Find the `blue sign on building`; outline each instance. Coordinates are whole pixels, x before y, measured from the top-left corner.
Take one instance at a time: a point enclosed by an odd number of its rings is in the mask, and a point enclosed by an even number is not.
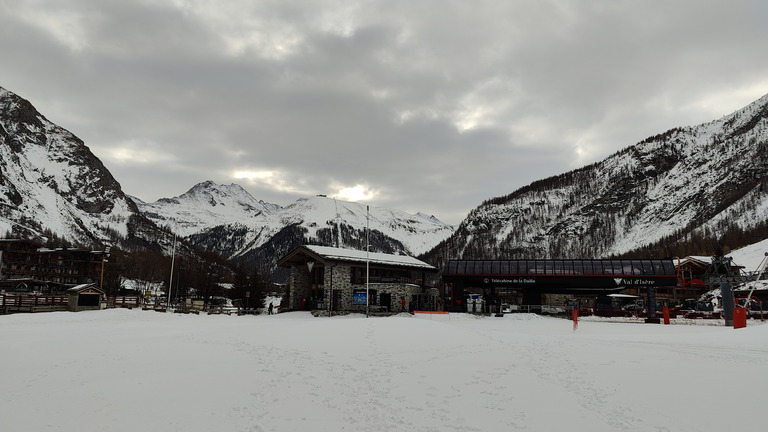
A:
[[[367,303],[367,293],[364,291],[357,291],[353,293],[353,304],[356,305],[366,305]]]

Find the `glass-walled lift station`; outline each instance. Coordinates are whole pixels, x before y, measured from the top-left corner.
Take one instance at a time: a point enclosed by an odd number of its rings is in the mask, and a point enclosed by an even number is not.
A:
[[[642,288],[650,293],[657,288],[675,286],[677,282],[677,269],[672,259],[655,259],[551,260],[540,259],[536,260],[449,260],[442,272],[442,279],[446,287],[445,309],[459,311],[466,296],[465,290],[472,288],[486,290],[512,289],[523,291],[523,304],[540,304],[542,294],[602,295],[620,292],[629,288]]]

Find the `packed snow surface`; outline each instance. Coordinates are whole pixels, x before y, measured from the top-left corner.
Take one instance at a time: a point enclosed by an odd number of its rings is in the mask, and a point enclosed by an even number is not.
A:
[[[764,410],[768,395],[768,326],[756,320],[743,330],[711,325],[660,325],[582,320],[575,331],[571,321],[523,314],[498,317],[475,317],[464,314],[379,317],[349,316],[318,319],[300,311],[268,316],[185,315],[135,310],[109,310],[92,312],[21,314],[0,317],[0,344],[4,356],[0,375],[0,423],[6,431],[441,431],[579,430],[590,431],[695,431],[758,430],[765,425]]]

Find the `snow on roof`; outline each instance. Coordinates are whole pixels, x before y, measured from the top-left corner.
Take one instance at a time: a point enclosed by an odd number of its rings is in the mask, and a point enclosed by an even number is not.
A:
[[[697,261],[706,264],[711,264],[712,258],[711,256],[687,256],[683,258],[680,258],[680,264],[684,264],[691,261]]]
[[[93,290],[98,291],[103,293],[104,291],[93,283],[84,283],[86,284],[81,284],[68,289],[67,292],[72,293],[76,293],[89,290]]]
[[[413,267],[436,270],[434,266],[412,257],[404,255],[396,255],[371,252],[366,256],[366,251],[311,245],[305,245],[306,248],[317,254],[322,256],[327,259],[362,262],[368,261],[372,263]]]

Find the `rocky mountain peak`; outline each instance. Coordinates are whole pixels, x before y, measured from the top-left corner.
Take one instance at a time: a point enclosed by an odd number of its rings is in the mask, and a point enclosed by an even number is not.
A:
[[[153,225],[142,217],[133,201],[122,192],[119,184],[101,162],[81,140],[68,131],[50,122],[28,101],[5,89],[0,89],[0,229],[39,238],[43,232],[49,232],[77,244],[125,243],[139,240],[132,236],[138,231],[144,232]],[[138,224],[144,224],[143,229],[138,229]]]

